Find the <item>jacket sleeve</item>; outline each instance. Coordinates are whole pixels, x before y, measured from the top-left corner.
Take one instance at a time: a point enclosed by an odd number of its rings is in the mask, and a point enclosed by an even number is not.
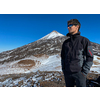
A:
[[[64,64],[65,60],[65,53],[64,44],[63,42],[61,53],[61,59],[62,71],[66,70],[65,69],[65,62]]]
[[[84,54],[86,58],[83,65],[82,69],[82,73],[86,76],[90,70],[91,67],[93,63],[93,52],[91,43],[87,38],[84,43],[84,47],[85,45],[84,50]]]

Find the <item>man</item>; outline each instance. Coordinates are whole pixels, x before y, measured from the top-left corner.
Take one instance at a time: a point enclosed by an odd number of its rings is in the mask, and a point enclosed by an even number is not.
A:
[[[80,36],[80,34],[79,30],[81,25],[79,21],[76,19],[70,19],[72,20],[68,21],[68,28],[69,34],[68,32],[67,37],[70,37],[66,40],[65,40],[62,46],[61,56],[62,72],[63,70],[66,86],[67,87],[74,87],[75,83],[76,85],[76,87],[86,87],[86,77],[93,63],[93,54],[92,47],[90,41],[86,38],[82,36]]]

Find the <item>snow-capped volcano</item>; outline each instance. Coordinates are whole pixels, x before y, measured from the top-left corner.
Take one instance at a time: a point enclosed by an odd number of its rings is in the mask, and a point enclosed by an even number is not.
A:
[[[56,31],[52,31],[52,32],[40,39],[52,39],[56,37],[63,36],[65,36],[60,33]]]
[[[45,68],[46,72],[48,70],[50,71],[52,65],[52,70],[59,70],[59,69],[61,70],[60,56],[62,44],[63,42],[66,38],[67,37],[63,35],[56,31],[52,31],[52,32],[40,39],[36,41],[31,43],[15,49],[8,51],[0,53],[0,74],[8,74],[19,73],[23,73],[31,71],[44,70]]]

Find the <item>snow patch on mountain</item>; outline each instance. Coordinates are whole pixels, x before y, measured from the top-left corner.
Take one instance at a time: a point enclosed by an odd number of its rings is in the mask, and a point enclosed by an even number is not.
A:
[[[50,56],[47,60],[42,62],[41,65],[38,70],[43,71],[61,71],[61,59],[59,55],[52,55],[54,56]]]
[[[90,70],[90,72],[92,72],[96,74],[100,74],[100,57],[95,55],[94,54],[93,64]]]
[[[52,31],[52,32],[40,39],[51,39],[55,38],[59,36],[65,36],[60,33],[56,31]]]
[[[53,55],[48,57],[47,58],[45,54],[44,56],[40,57],[31,56],[27,58],[27,57],[23,59],[16,61],[11,62],[1,65],[0,66],[0,75],[11,74],[17,74],[22,73],[35,72],[39,70],[42,71],[61,71],[61,60],[60,55]],[[29,63],[28,64],[24,62],[24,63],[19,64],[19,62],[24,61],[29,61],[27,60],[34,61],[35,62],[35,66],[30,66],[33,64]]]

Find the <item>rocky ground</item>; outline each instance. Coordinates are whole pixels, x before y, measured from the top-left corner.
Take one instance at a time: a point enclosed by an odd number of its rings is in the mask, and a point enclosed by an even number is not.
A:
[[[19,74],[12,74],[0,76],[0,87],[65,87],[65,83],[63,73],[58,71],[53,71],[55,72],[51,71],[52,72],[48,71],[38,71],[34,73],[33,72],[29,73]],[[100,75],[99,74],[89,73],[87,77],[87,79],[92,79],[96,80]]]

